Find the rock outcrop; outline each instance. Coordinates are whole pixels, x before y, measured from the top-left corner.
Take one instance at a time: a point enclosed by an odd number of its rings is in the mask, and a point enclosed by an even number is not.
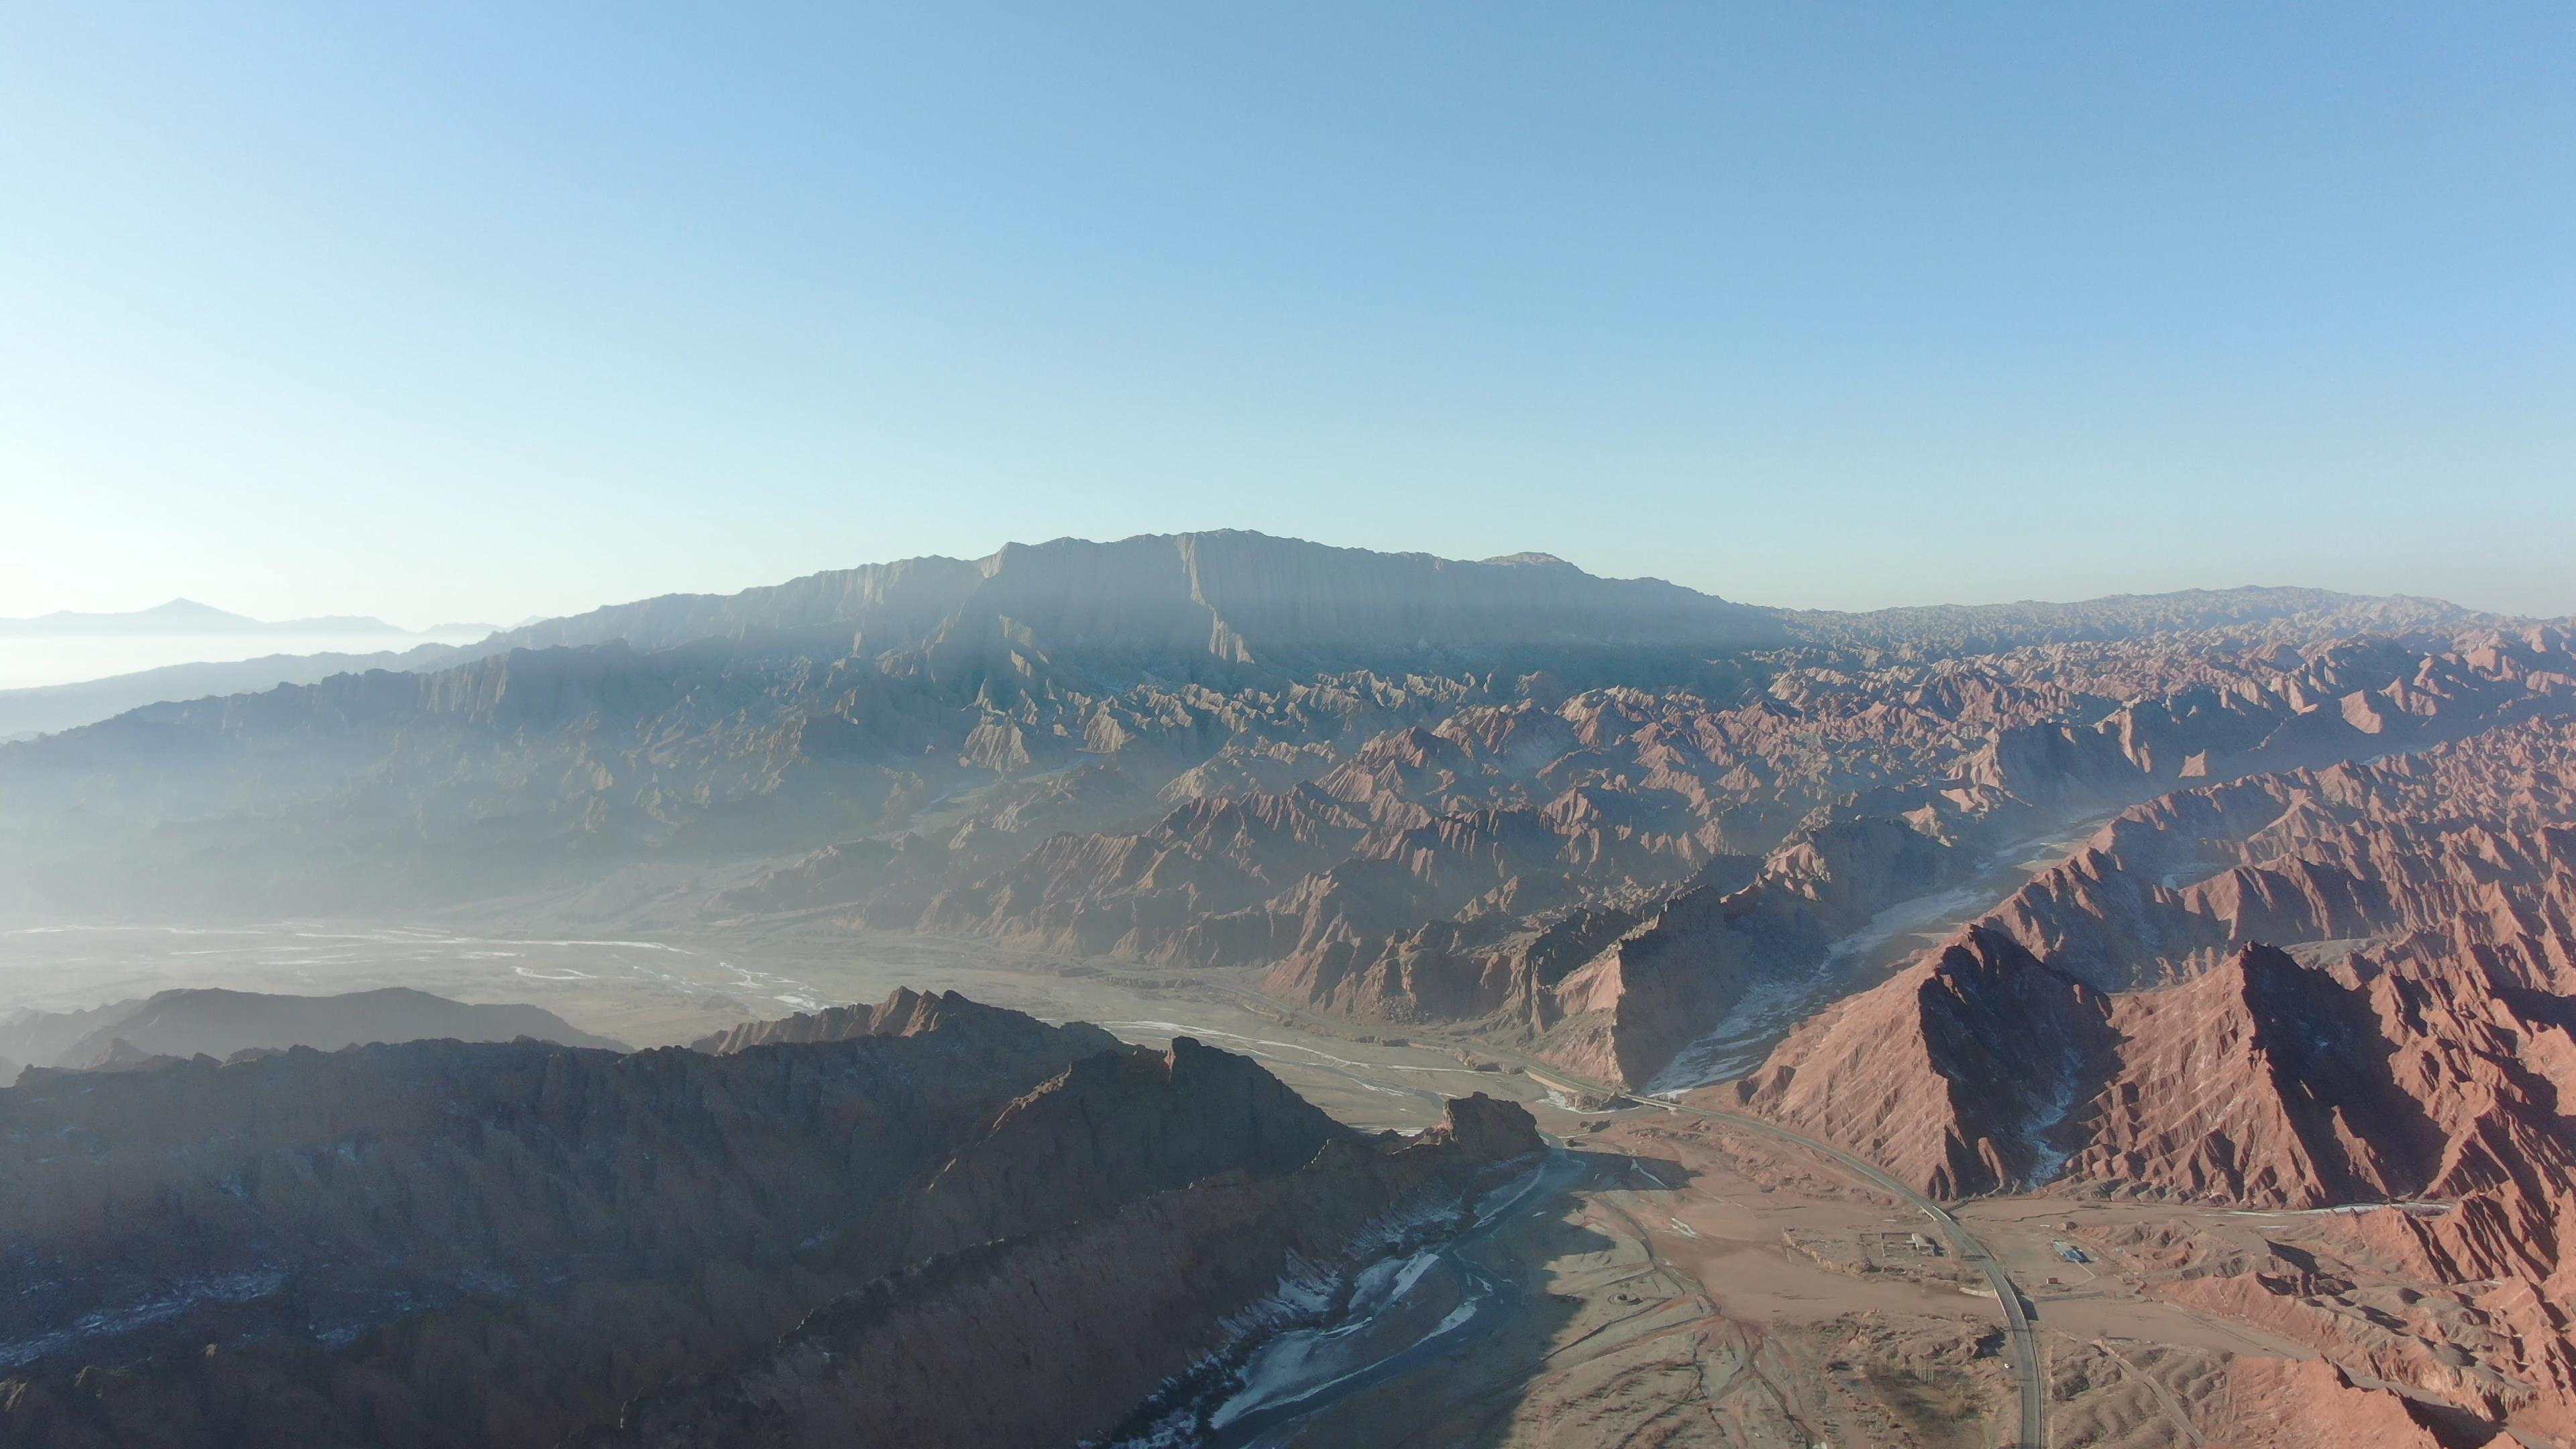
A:
[[[1069,1227],[953,1253],[817,1311],[760,1362],[677,1385],[632,1404],[616,1428],[596,1430],[579,1441],[586,1449],[828,1445],[853,1442],[1008,1449],[1085,1442],[1119,1425],[1171,1377],[1240,1343],[1264,1301],[1293,1280],[1305,1293],[1351,1274],[1395,1245],[1385,1229],[1391,1216],[1452,1213],[1495,1166],[1536,1153],[1544,1146],[1525,1110],[1478,1096],[1451,1102],[1449,1122],[1410,1144],[1335,1139],[1297,1172],[1211,1181],[1151,1196]]]
[[[2404,1398],[2393,1392],[2356,1386],[2348,1375],[2326,1359],[2245,1358],[2230,1364],[2224,1398],[2218,1408],[2223,1443],[2249,1449],[2345,1449],[2364,1444],[2392,1449],[2448,1449],[2443,1439],[2436,1435]]]
[[[724,1056],[760,1046],[845,1041],[873,1037],[904,1037],[939,1031],[952,1040],[981,1042],[999,1055],[1009,1056],[1044,1050],[1059,1040],[1072,1042],[1077,1050],[1097,1052],[1113,1050],[1119,1043],[1110,1033],[1083,1021],[1052,1028],[1020,1013],[975,1002],[954,991],[926,993],[898,987],[884,1003],[843,1005],[777,1019],[742,1023],[691,1042],[692,1051]]]
[[[1931,1195],[1962,1197],[2053,1174],[2060,1154],[2051,1144],[2051,1130],[2095,1090],[2103,1057],[2118,1044],[2104,996],[2040,961],[2007,936],[1976,927],[1879,988],[1846,1000],[1793,1032],[1758,1073],[1718,1092],[1727,1102],[1851,1145]]]
[[[0,751],[0,911],[244,914],[407,908],[572,887],[638,862],[768,861],[656,908],[728,921],[797,916],[1175,967],[1264,967],[1268,991],[1305,1009],[1466,1030],[1632,1086],[1659,1080],[1752,1002],[1797,998],[1881,914],[1976,879],[1992,854],[2177,788],[2418,749],[2515,718],[2576,708],[2576,662],[2564,633],[2425,604],[2264,590],[1869,620],[1771,614],[1648,580],[1602,580],[1538,555],[1468,563],[1212,534],[1008,548],[981,563],[930,559],[824,575],[731,597],[658,599],[522,629],[437,672],[352,674],[267,693],[162,705]]]
[[[1940,1141],[1997,1112],[2027,1145],[1990,1178],[1946,1178],[1951,1190],[1977,1191],[2027,1177],[2062,1146],[2069,1177],[2289,1206],[2446,1191],[2500,1172],[2501,1157],[2553,1174],[2568,1152],[2556,1107],[2576,966],[2576,724],[2540,719],[2420,753],[2182,791],[2122,814],[2083,853],[2034,880],[1949,948],[1804,1027],[1735,1098],[1923,1163],[1951,1161]],[[1907,1041],[1906,1061],[1929,1061],[1960,1000],[2075,1066],[2055,1076],[2074,1097],[2044,1106],[1995,1085],[1977,1062],[1939,1071],[1950,1106],[1893,1139],[1878,1135],[1878,1116],[1833,1099],[1896,1071],[1882,1041]],[[2004,974],[1964,978],[1952,968],[1964,956],[2013,966]],[[2065,1001],[2094,1003],[2069,1017]]]
[[[2341,1251],[2389,1275],[2399,1314],[2337,1273],[2260,1267],[2181,1273],[2157,1291],[2303,1341],[2481,1420],[2559,1434],[2576,1425],[2576,1338],[2561,1305],[2576,1279],[2568,1226],[2576,1216],[2576,884],[2576,722],[2537,718],[2408,755],[2254,777],[2176,793],[2121,814],[2078,856],[2039,877],[1947,948],[1804,1026],[1724,1100],[1860,1147],[1930,1191],[1960,1195],[2019,1185],[2286,1209],[2397,1201],[2416,1204],[2343,1219]],[[2352,1399],[2382,1417],[2399,1406]]]
[[[1166,1205],[1123,1229],[1123,1262],[1217,1252],[1216,1239],[1165,1237],[1203,1219],[1192,1183],[1259,1198],[1321,1157],[1362,1164],[1269,1204],[1305,1230],[1377,1213],[1401,1183],[1391,1151],[1331,1123],[1250,1062],[1183,1041],[1164,1054],[1097,1048],[1097,1031],[1053,1028],[950,997],[900,997],[867,1014],[878,1030],[844,1039],[620,1055],[537,1044],[424,1043],[167,1063],[144,1073],[43,1078],[0,1095],[0,1237],[17,1291],[0,1309],[0,1442],[35,1445],[356,1442],[395,1446],[553,1444],[679,1378],[756,1360],[801,1318],[888,1275],[917,1312],[957,1314],[972,1297],[925,1302],[922,1291],[956,1266],[901,1276],[926,1261],[998,1262],[993,1242],[1060,1242],[1148,1201]],[[1097,1319],[1038,1314],[1014,1330],[1072,1364]],[[1229,1309],[1172,1278],[1164,1307],[1197,1343]],[[1515,1144],[1480,1118],[1460,1146],[1417,1149],[1444,1164]]]

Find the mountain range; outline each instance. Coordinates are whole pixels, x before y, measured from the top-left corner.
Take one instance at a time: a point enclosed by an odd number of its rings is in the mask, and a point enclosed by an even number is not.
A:
[[[788,924],[830,944],[924,937],[1165,982],[1372,1042],[1435,1042],[1616,1114],[1646,1100],[1831,1145],[1926,1201],[1998,1195],[2246,1214],[2370,1208],[2242,1252],[2196,1218],[2062,1227],[2054,1262],[2110,1254],[2128,1291],[2258,1327],[2334,1365],[2212,1367],[2236,1395],[2291,1394],[2405,1444],[2576,1434],[2576,1252],[2576,630],[2428,601],[2269,588],[1848,614],[1763,609],[1651,580],[1603,580],[1541,553],[1471,563],[1220,533],[1055,543],[841,570],[730,596],[669,596],[521,626],[435,661],[144,707],[0,749],[0,913],[28,922],[533,909],[562,924],[742,936]],[[196,1413],[210,1435],[350,1435],[359,1403],[387,1442],[448,1443],[427,1404],[471,1404],[486,1442],[817,1443],[857,1421],[904,1442],[1053,1442],[1071,1422],[1155,1443],[1151,1405],[1226,1344],[1295,1262],[1347,1268],[1369,1222],[1533,1150],[1527,1121],[1459,1105],[1423,1152],[1346,1133],[1248,1064],[1183,1042],[1148,1053],[948,997],[901,993],[626,1056],[534,1044],[373,1046],[215,1064],[209,1002],[161,1000],[0,1036],[0,1054],[50,1065],[0,1102],[14,1141],[133,1142],[81,1165],[29,1145],[20,1169],[78,1201],[137,1183],[174,1218],[168,1243],[1,1201],[13,1242],[117,1261],[135,1295],[247,1280],[237,1186],[309,1235],[259,1249],[297,1293],[207,1294],[94,1350],[52,1338],[140,1303],[55,1283],[0,1329],[35,1368],[0,1409],[69,1442]],[[1079,1375],[1025,1293],[1144,1326]],[[413,1264],[368,1256],[401,1213],[474,1223],[469,1249]],[[294,1093],[343,1094],[366,1109],[226,1139],[218,1123]],[[627,1310],[688,1342],[688,1374],[618,1335]],[[966,1391],[995,1343],[1034,1369],[1024,1393]],[[568,1284],[508,1291],[561,1251]],[[358,1336],[328,1349],[279,1347],[334,1324]],[[221,1332],[268,1348],[185,1358]],[[2287,1422],[2241,1405],[2204,1426]],[[198,1036],[148,1035],[184,1008]]]
[[[578,1030],[549,1011],[522,1004],[464,1004],[415,990],[395,988],[322,996],[299,996],[199,988],[174,990],[71,1012],[20,1011],[0,1018],[0,1057],[47,1069],[86,1070],[121,1059],[206,1057],[221,1061],[244,1052],[281,1051],[300,1046],[327,1051],[364,1043],[424,1040],[503,1041],[525,1038],[582,1047],[627,1050],[624,1044]]]
[[[142,611],[98,613],[59,611],[29,618],[0,618],[0,635],[201,634],[262,633],[403,635],[418,632],[459,632],[486,626],[444,625],[429,631],[412,631],[366,616],[325,616],[274,622],[263,621],[179,597]]]
[[[1542,554],[1468,563],[1222,533],[1009,547],[977,563],[931,558],[830,573],[730,596],[671,596],[517,628],[420,672],[368,671],[243,695],[156,704],[0,752],[0,911],[201,915],[408,908],[578,885],[647,861],[712,871],[704,897],[671,905],[710,918],[827,909],[857,928],[976,937],[1078,955],[1266,968],[1272,994],[1343,1015],[1473,1022],[1535,1040],[1567,1064],[1642,1085],[1778,975],[1809,970],[1895,902],[1963,885],[1993,849],[2195,782],[2429,744],[2563,705],[2565,634],[2424,601],[2264,589],[1859,616],[1766,611],[1651,580],[1602,580]]]

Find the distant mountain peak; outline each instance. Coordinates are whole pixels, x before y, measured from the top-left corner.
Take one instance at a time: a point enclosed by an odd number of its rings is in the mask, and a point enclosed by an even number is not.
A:
[[[862,638],[869,653],[926,649],[954,654],[1009,637],[1018,647],[1075,651],[1108,658],[1213,659],[1236,665],[1421,657],[1429,653],[1531,648],[1731,648],[1786,641],[1786,633],[1769,613],[1658,580],[1600,578],[1546,554],[1480,561],[1336,546],[1230,528],[1096,541],[1069,537],[1007,545],[979,561],[929,557],[825,572],[732,595],[670,595],[513,630],[491,642],[510,647],[601,644],[619,637],[646,651],[702,638],[803,630]]]
[[[227,626],[260,626],[261,621],[183,597],[175,597],[164,603],[135,613],[130,617],[172,622],[217,623]],[[77,617],[113,617],[109,616],[72,616]],[[60,614],[47,617],[65,617]]]
[[[125,612],[57,611],[30,618],[0,619],[0,634],[27,635],[277,633],[402,634],[410,632],[371,616],[327,616],[271,622],[231,612],[181,596],[148,608]]]

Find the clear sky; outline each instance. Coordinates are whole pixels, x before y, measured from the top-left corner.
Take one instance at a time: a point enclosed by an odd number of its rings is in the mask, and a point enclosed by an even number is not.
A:
[[[1466,557],[1542,548],[1606,574],[1655,574],[1753,602],[1852,607],[2268,582],[2429,593],[2521,612],[2576,608],[2576,6],[2548,5],[1412,4],[1129,5],[83,4],[15,6],[0,23],[0,615],[142,606],[179,593],[252,614],[511,619],[674,590],[726,590],[876,558],[1219,525]]]

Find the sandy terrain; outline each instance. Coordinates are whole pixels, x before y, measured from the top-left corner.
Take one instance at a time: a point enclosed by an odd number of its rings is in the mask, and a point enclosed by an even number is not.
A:
[[[1579,1126],[1551,1117],[1586,1168],[1581,1178],[1478,1246],[1484,1266],[1525,1289],[1511,1322],[1403,1376],[1346,1396],[1258,1440],[1264,1445],[1583,1445],[1986,1446],[2013,1442],[2015,1383],[2000,1350],[2002,1310],[1965,1266],[1911,1244],[1923,1220],[1889,1199],[1844,1180],[1830,1166],[1715,1125],[1633,1112]],[[2120,1225],[2187,1218],[2216,1233],[2281,1232],[2222,1211],[2127,1204],[2080,1204],[2043,1197],[1985,1200],[1961,1214],[2030,1290],[2049,1387],[2051,1445],[2185,1448],[2207,1443],[2232,1355],[2314,1356],[2303,1347],[2245,1324],[2142,1296],[2113,1261],[2081,1266],[2057,1257],[2051,1242],[2108,1235]]]

